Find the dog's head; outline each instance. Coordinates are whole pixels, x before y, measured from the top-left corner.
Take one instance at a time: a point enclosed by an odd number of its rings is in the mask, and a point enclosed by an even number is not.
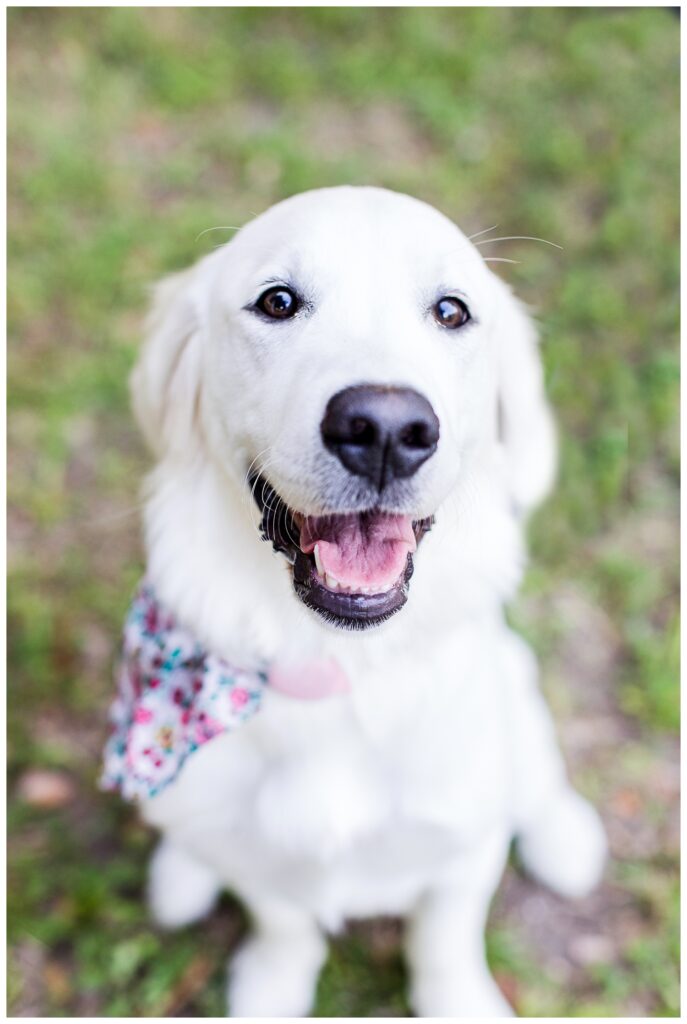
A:
[[[132,379],[135,410],[153,450],[164,460],[210,458],[253,495],[259,510],[263,534],[292,565],[295,592],[306,605],[337,626],[363,628],[383,621],[405,604],[416,550],[441,506],[459,486],[466,461],[501,444],[512,501],[520,509],[530,508],[548,490],[554,467],[553,429],[544,396],[534,332],[526,314],[464,235],[440,213],[416,199],[374,188],[335,188],[301,194],[279,204],[246,225],[231,242],[159,287],[151,316],[149,337]]]

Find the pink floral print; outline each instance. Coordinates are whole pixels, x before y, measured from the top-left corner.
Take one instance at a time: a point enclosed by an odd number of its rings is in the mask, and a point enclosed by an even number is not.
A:
[[[110,712],[112,732],[105,748],[102,788],[119,791],[126,800],[154,797],[176,778],[185,760],[207,741],[242,724],[258,710],[267,677],[264,672],[240,670],[202,649],[189,632],[178,626],[171,615],[161,607],[151,586],[143,583],[135,596],[125,622],[122,663],[119,670],[117,695]]]

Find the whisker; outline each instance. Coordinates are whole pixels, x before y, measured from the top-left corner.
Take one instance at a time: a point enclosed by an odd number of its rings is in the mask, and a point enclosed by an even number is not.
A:
[[[251,515],[251,508],[254,502],[257,505],[255,494],[258,483],[262,481],[264,486],[264,481],[262,474],[271,461],[269,457],[259,466],[251,485],[250,478],[254,468],[265,453],[270,452],[270,446],[268,446],[252,459],[244,478],[245,487],[242,502],[244,511],[248,517],[249,522],[253,525],[253,519]]]
[[[292,521],[290,514],[286,515],[283,519],[282,525],[287,539],[294,547],[297,551],[300,547],[300,539],[293,536],[291,525]],[[280,502],[289,514],[288,506],[282,501]]]
[[[265,483],[263,480],[263,491],[262,498],[264,521],[267,533],[276,537],[278,533],[276,525],[279,521],[286,534],[286,539],[297,549],[300,545],[300,540],[295,538],[290,531],[290,525],[289,521],[291,517],[289,507],[283,499],[273,489],[272,492],[274,498],[273,502],[266,500],[264,494]],[[288,514],[282,517],[280,522],[280,516],[282,509]]]
[[[244,482],[248,484],[253,468],[262,457],[262,456],[271,451],[271,447],[272,446],[268,445],[255,456],[251,461],[249,465],[244,478]]]
[[[491,257],[483,257],[483,262],[497,262],[513,264],[519,264],[521,261],[511,259],[507,258]]]
[[[481,242],[475,243],[477,247],[490,243],[511,240],[529,240],[541,242],[554,247],[560,250],[564,250],[562,246],[549,240],[534,236],[502,236],[502,237],[483,239]]]
[[[210,232],[221,230],[226,230],[235,231],[240,230],[240,226],[223,226],[215,226],[205,229],[198,234],[195,239],[196,242],[204,235]]]
[[[252,500],[255,496],[255,488],[260,477],[259,473],[256,473],[252,482],[250,478],[253,473],[253,469],[263,452],[262,452],[251,461],[245,475],[243,483],[245,488],[242,496],[244,505],[248,508]]]
[[[499,224],[495,224],[490,227],[483,229],[480,231],[476,232],[470,236],[468,236],[468,240],[472,241],[471,240],[498,228]]]
[[[255,500],[256,490],[259,483],[262,487],[259,504],[262,510],[262,518],[268,534],[277,534],[276,524],[279,523],[287,540],[298,550],[301,538],[294,536],[291,524],[291,516],[289,507],[277,492],[270,488],[272,496],[264,494],[269,485],[263,475],[274,461],[273,452],[269,446],[264,449],[251,461],[246,476],[247,483],[254,466],[258,469],[250,489],[246,491],[244,500]],[[261,461],[262,457],[267,452],[271,453],[266,460]],[[286,512],[286,516],[281,516],[282,509]]]
[[[270,460],[268,459],[265,463],[261,464],[259,472],[256,475],[250,490],[250,496],[259,506],[262,501],[263,506],[265,503],[264,492],[266,484],[266,481],[263,474],[266,468],[269,464]],[[259,483],[261,487],[260,502],[256,497],[256,489]]]

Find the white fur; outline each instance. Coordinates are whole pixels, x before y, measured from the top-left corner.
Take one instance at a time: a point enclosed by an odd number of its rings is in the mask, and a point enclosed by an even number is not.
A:
[[[161,928],[172,929],[188,925],[203,917],[212,909],[221,891],[215,873],[200,861],[186,853],[183,847],[163,840],[158,846],[153,856],[150,866],[148,897],[149,907],[156,922]]]
[[[306,1015],[324,954],[322,930],[335,930],[349,917],[390,913],[408,915],[412,1005],[420,1016],[498,1016],[509,1010],[485,967],[484,920],[513,835],[521,835],[521,856],[535,875],[565,894],[579,895],[595,884],[603,867],[604,841],[595,813],[569,787],[530,651],[506,626],[501,608],[518,586],[524,562],[521,517],[548,492],[555,471],[555,442],[533,327],[525,312],[454,224],[418,200],[373,188],[338,188],[295,196],[252,221],[228,244],[160,286],[155,298],[148,338],[132,380],[135,411],[159,462],[149,481],[146,520],[148,571],[161,599],[213,651],[248,667],[266,659],[290,662],[333,655],[351,679],[352,694],[306,703],[268,691],[262,711],[238,732],[213,740],[188,761],[178,780],[142,811],[166,836],[152,865],[151,900],[156,918],[164,924],[184,923],[208,911],[218,887],[228,887],[242,898],[255,922],[255,935],[238,955],[230,973],[229,1010],[239,1016]],[[359,382],[413,386],[430,400],[442,425],[439,449],[415,475],[403,510],[418,517],[436,513],[436,526],[419,547],[407,605],[385,625],[363,633],[337,632],[304,608],[294,594],[287,563],[258,538],[258,514],[245,481],[252,461],[293,508],[312,514],[331,510],[347,486],[342,469],[321,444],[318,425],[330,395]],[[272,278],[295,277],[312,301],[313,315],[277,324],[266,323],[244,309]],[[458,333],[439,328],[427,311],[437,288],[459,289],[477,322]]]

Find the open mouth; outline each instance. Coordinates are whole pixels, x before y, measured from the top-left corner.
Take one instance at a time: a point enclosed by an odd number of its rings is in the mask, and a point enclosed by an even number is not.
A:
[[[419,543],[432,526],[433,517],[420,519],[373,509],[355,513],[305,516],[289,508],[264,477],[257,475],[250,479],[252,492],[262,513],[261,535],[292,563],[295,592],[305,605],[336,626],[351,629],[364,629],[385,621],[405,604],[413,568],[413,556]]]

